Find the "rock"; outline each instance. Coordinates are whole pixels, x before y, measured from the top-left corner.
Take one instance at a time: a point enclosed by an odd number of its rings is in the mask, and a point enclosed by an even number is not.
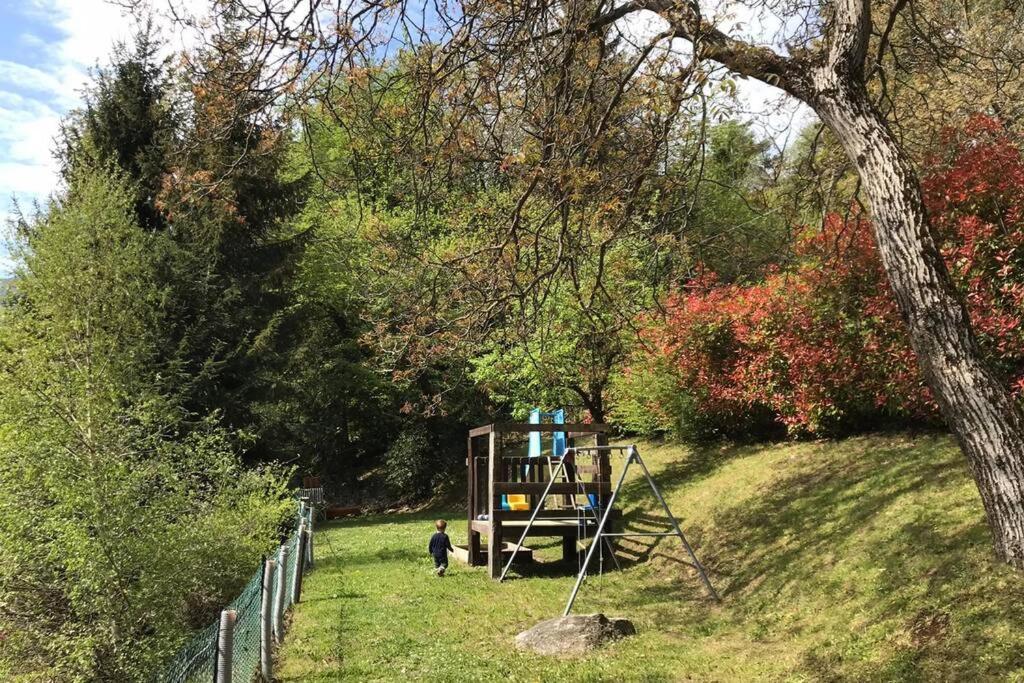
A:
[[[610,641],[635,634],[635,628],[629,620],[621,618],[609,618],[602,614],[570,615],[547,620],[539,623],[516,636],[516,648],[546,655],[566,656],[583,654],[591,651]]]

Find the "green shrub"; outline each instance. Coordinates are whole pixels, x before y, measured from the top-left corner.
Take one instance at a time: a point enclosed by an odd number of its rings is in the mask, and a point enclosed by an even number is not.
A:
[[[417,498],[428,494],[437,479],[438,460],[437,455],[438,451],[434,438],[422,422],[413,422],[401,431],[384,456],[383,463],[385,470],[384,478],[394,496],[401,498]]]

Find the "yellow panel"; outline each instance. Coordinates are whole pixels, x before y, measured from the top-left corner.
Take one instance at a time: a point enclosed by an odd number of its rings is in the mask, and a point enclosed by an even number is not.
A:
[[[526,499],[526,495],[522,494],[509,494],[507,497],[507,502],[511,511],[518,511],[529,510],[529,504]]]

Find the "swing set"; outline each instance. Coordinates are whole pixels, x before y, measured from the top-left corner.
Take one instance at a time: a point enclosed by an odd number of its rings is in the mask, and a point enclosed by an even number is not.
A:
[[[603,573],[604,556],[607,552],[616,568],[620,566],[613,547],[616,539],[636,537],[678,537],[709,594],[717,601],[719,597],[636,447],[607,444],[607,424],[565,424],[563,411],[544,413],[534,410],[529,423],[508,423],[487,425],[470,430],[468,441],[468,544],[460,555],[471,565],[487,565],[490,577],[503,582],[515,562],[532,560],[532,551],[524,545],[529,537],[561,537],[563,561],[577,560],[578,574],[563,613],[568,616],[596,555]],[[631,467],[638,467],[671,526],[664,532],[632,532],[619,529],[623,512],[615,507]],[[612,487],[612,455],[623,464]],[[551,433],[551,451],[543,453],[542,437]],[[521,445],[522,435],[529,435],[527,455],[523,458]],[[580,562],[579,543],[591,540]],[[517,537],[515,544],[506,541],[505,536]]]

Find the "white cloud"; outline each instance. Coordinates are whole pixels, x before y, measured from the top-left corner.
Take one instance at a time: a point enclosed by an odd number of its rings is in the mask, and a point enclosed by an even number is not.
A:
[[[89,69],[108,57],[116,41],[127,39],[131,34],[132,24],[117,8],[103,0],[32,0],[8,9],[10,21],[17,21],[19,17],[52,26],[61,37],[53,42],[45,41],[34,33],[22,32],[17,41],[36,61],[0,60],[0,218],[4,220],[3,233],[16,201],[27,209],[36,201],[44,201],[57,187],[59,180],[58,166],[53,154],[62,116],[81,102],[81,92],[89,77]],[[12,268],[11,259],[0,242],[0,277],[9,274]]]
[[[24,202],[42,199],[54,190],[58,181],[58,170],[53,151],[62,116],[81,102],[81,91],[88,81],[90,68],[108,57],[116,41],[127,39],[131,34],[132,24],[117,8],[102,0],[33,0],[12,12],[20,12],[21,16],[46,22],[62,36],[56,42],[46,43],[32,33],[21,33],[20,40],[25,46],[33,48],[28,54],[46,56],[33,64],[0,59],[0,210],[7,206],[11,195]]]
[[[112,46],[118,41],[124,41],[131,37],[133,24],[122,9],[104,0],[36,0],[45,7],[49,5],[54,16],[53,25],[66,36],[56,47],[63,63],[77,68],[93,66],[109,56]]]
[[[52,73],[22,64],[5,60],[0,60],[0,86],[11,87],[27,91],[61,96],[64,92],[64,87],[59,77]]]
[[[19,201],[38,199],[47,195],[56,187],[57,181],[56,170],[54,166],[20,162],[0,162],[0,186],[5,192],[7,197],[14,195]]]
[[[33,33],[26,32],[19,35],[19,41],[24,45],[33,48],[46,48],[47,46],[46,42],[41,38]]]
[[[31,162],[48,166],[52,160],[51,152],[60,123],[60,113],[45,103],[12,93],[0,92],[0,148],[3,152],[3,161]]]

